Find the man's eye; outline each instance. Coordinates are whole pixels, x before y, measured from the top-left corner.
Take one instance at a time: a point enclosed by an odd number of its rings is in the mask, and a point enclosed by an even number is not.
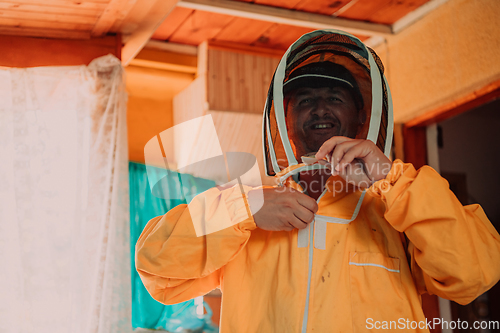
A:
[[[342,102],[342,100],[340,98],[336,97],[332,97],[334,96],[328,98],[328,100],[332,102]]]
[[[312,103],[313,100],[310,98],[304,98],[299,101],[299,105],[306,105]]]

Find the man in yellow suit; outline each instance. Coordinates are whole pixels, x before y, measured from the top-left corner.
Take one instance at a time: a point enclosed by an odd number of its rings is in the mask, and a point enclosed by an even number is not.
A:
[[[382,64],[374,52],[353,36],[339,31],[315,31],[303,36],[291,46],[279,64],[270,87],[263,120],[263,136],[266,173],[277,178],[279,186],[255,189],[244,185],[245,199],[244,205],[236,203],[241,186],[220,190],[216,188],[202,194],[207,224],[222,219],[235,220],[231,227],[197,237],[187,204],[178,206],[165,215],[152,219],[145,228],[136,246],[137,269],[147,289],[155,299],[166,304],[178,303],[202,295],[218,287],[222,290],[221,332],[364,332],[374,328],[375,323],[385,323],[390,331],[405,330],[427,333],[428,327],[421,306],[420,294],[427,292],[465,305],[493,286],[500,278],[500,237],[479,205],[462,206],[436,171],[426,166],[416,171],[412,165],[389,159],[392,140],[392,103]],[[261,208],[257,201],[261,194],[265,199]]]

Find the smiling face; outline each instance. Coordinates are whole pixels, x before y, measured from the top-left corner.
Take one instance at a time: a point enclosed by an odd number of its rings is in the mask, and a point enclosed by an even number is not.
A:
[[[289,99],[287,106],[286,117],[286,121],[289,138],[293,141],[296,149],[297,160],[300,161],[300,157],[308,153],[318,151],[322,144],[327,140],[334,136],[344,136],[352,138],[355,137],[362,122],[360,113],[357,109],[356,104],[349,90],[340,86],[332,87],[310,88],[299,88],[292,91],[286,95]]]

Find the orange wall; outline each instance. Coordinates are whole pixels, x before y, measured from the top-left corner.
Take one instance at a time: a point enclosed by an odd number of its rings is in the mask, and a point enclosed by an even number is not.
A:
[[[387,39],[387,43],[380,45],[374,49],[381,57],[387,70],[387,75],[393,96],[395,121],[400,123],[408,121],[464,97],[500,79],[500,1],[484,0],[450,0],[398,34]]]
[[[137,162],[144,163],[144,146],[149,140],[161,132],[173,126],[173,97],[178,93],[189,85],[194,79],[194,74],[189,74],[163,70],[151,69],[135,66],[128,66],[126,69],[126,84],[129,97],[127,115],[129,150],[129,160]]]
[[[2,51],[0,53],[0,66],[11,67],[63,66],[82,65],[88,65],[93,59],[111,53],[120,59],[121,53],[121,36],[108,36],[101,38],[95,38],[84,40],[57,39],[11,36],[0,35],[0,43]]]

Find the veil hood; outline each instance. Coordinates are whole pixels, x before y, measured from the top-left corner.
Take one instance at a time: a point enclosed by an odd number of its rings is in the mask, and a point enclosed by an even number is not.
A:
[[[273,176],[290,167],[298,164],[294,152],[294,145],[288,137],[284,104],[283,86],[289,79],[292,72],[304,66],[316,63],[331,62],[345,67],[355,79],[363,100],[360,112],[365,112],[366,120],[356,137],[371,140],[388,156],[391,150],[393,131],[392,102],[382,63],[373,50],[366,46],[355,36],[339,30],[317,30],[304,35],[291,45],[282,58],[275,72],[269,88],[263,115],[263,145],[265,169],[268,176]]]

